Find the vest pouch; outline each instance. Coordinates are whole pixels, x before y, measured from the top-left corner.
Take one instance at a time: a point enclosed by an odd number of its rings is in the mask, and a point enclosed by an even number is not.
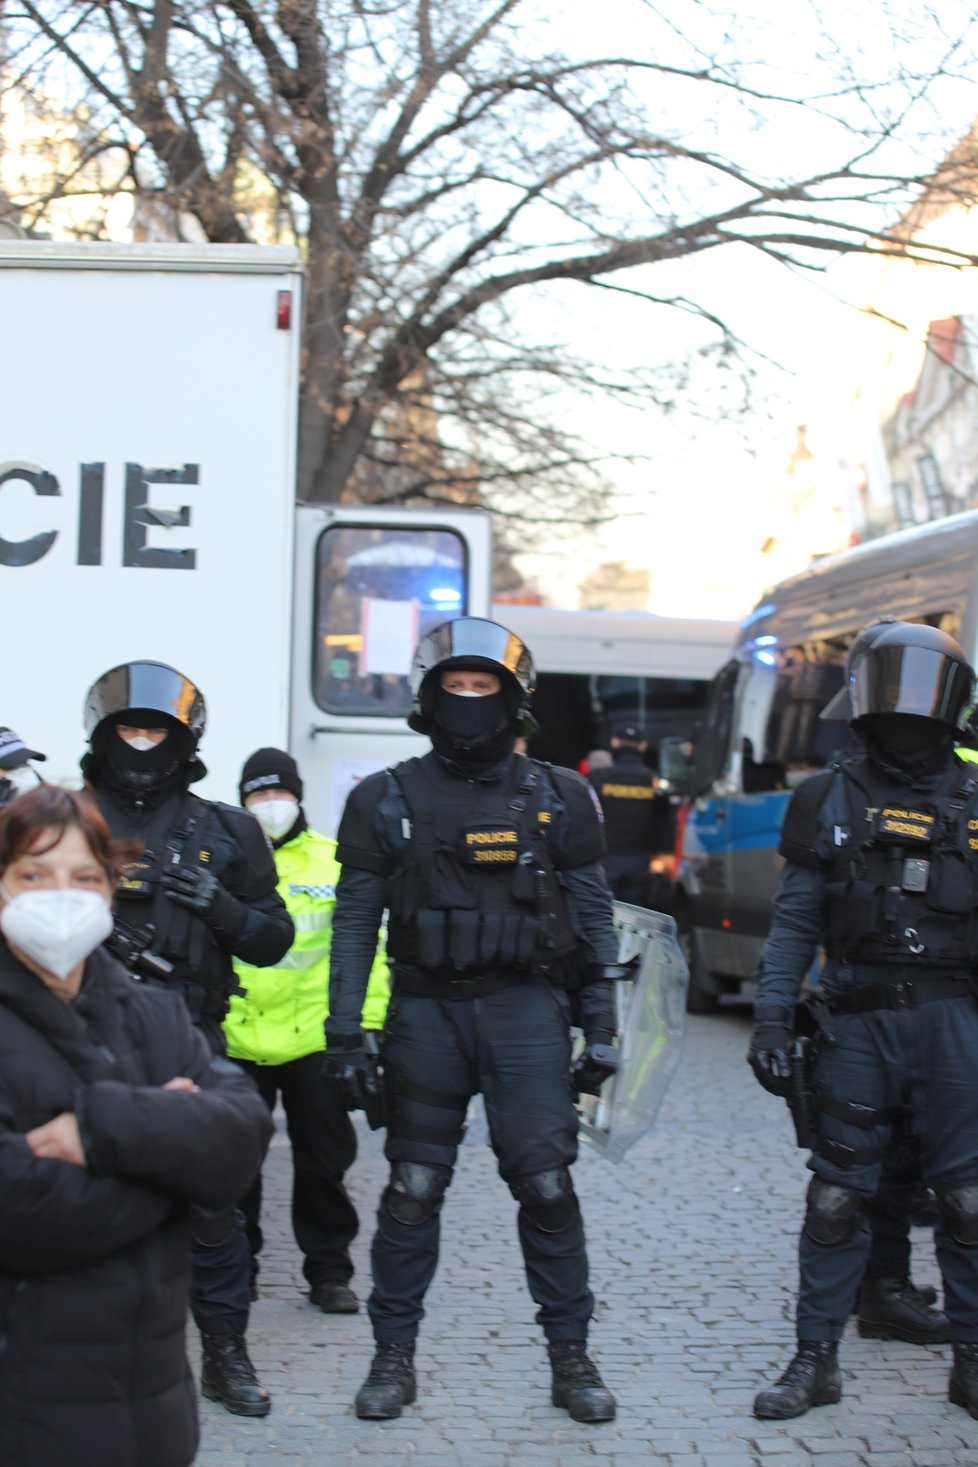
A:
[[[427,909],[422,909],[416,913],[416,925],[418,960],[423,967],[434,970],[444,967],[446,956],[446,912]]]
[[[830,883],[827,888],[828,935],[831,941],[826,947],[832,956],[856,955],[866,940],[876,944],[886,941],[887,925],[884,914],[884,891],[881,883],[853,878],[843,883]]]
[[[481,914],[482,918],[479,932],[478,949],[478,965],[484,969],[501,966],[500,949],[502,937],[502,913],[497,910],[490,910]]]
[[[927,893],[927,905],[935,911],[959,915],[968,913],[974,905],[974,872],[962,853],[950,849],[939,853],[932,863]]]
[[[520,924],[517,942],[516,965],[521,968],[526,968],[530,966],[535,952],[540,928],[538,920],[534,917],[523,914],[520,918]]]
[[[507,911],[499,914],[500,922],[500,939],[497,962],[500,968],[511,968],[516,964],[522,915],[517,912]]]
[[[448,915],[448,955],[451,965],[459,972],[477,967],[479,914],[475,911],[452,910]]]

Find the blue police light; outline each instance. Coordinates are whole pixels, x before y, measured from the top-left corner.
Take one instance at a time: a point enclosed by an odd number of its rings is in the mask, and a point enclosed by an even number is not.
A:
[[[776,634],[764,634],[754,639],[754,646],[759,647],[776,645],[778,641]]]
[[[771,614],[777,609],[775,604],[769,603],[757,608],[747,617],[742,621],[741,626],[744,630]]]
[[[755,651],[753,655],[756,661],[766,666],[775,667],[777,664],[777,658],[773,653],[766,651]]]
[[[431,602],[444,606],[461,603],[461,593],[458,589],[447,587],[437,587],[430,590],[429,595]]]

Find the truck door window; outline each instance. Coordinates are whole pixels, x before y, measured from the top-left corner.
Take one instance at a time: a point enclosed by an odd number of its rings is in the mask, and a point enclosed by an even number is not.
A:
[[[411,692],[408,677],[412,657],[419,639],[435,625],[466,613],[468,581],[465,544],[457,533],[443,529],[400,526],[360,526],[345,524],[327,528],[320,537],[317,548],[313,689],[316,702],[326,713],[404,718],[411,710]]]

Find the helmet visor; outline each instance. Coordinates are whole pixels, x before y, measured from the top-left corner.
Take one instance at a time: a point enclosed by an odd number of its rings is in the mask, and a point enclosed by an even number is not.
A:
[[[902,713],[930,718],[955,727],[971,697],[973,678],[967,665],[934,648],[896,645],[873,648],[854,670],[850,687],[853,719],[879,713]]]
[[[822,710],[819,716],[820,720],[848,722],[853,717],[848,680],[835,694]]]
[[[532,693],[534,685],[533,665],[529,652],[522,640],[503,627],[487,619],[464,617],[441,624],[423,639],[417,650],[411,674],[412,689],[416,694],[425,676],[436,667],[446,669],[468,662],[497,671],[501,668],[512,675],[525,694]]]
[[[92,687],[87,697],[83,717],[86,731],[90,736],[103,720],[131,709],[155,711],[175,719],[199,737],[205,726],[205,704],[199,689],[188,679],[170,666],[154,662],[135,662],[121,665],[105,673]]]

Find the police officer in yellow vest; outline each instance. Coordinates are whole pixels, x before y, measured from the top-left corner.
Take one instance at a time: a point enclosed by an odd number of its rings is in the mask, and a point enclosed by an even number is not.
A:
[[[341,871],[335,857],[336,843],[308,827],[302,805],[303,783],[294,759],[283,750],[263,747],[245,761],[239,787],[241,803],[257,817],[273,847],[280,894],[296,927],[293,947],[276,967],[256,968],[244,963],[234,964],[244,996],[233,995],[225,1025],[228,1054],[251,1074],[271,1111],[281,1094],[293,1155],[292,1220],[312,1303],[326,1313],[353,1313],[360,1307],[350,1284],[353,1270],[349,1247],[358,1230],[358,1216],[343,1179],[356,1157],[356,1136],[349,1116],[321,1078],[325,1020],[328,1009],[329,953],[336,885]],[[372,968],[364,1012],[364,1028],[381,1029],[389,995],[387,962],[381,951]],[[262,1189],[260,1175],[242,1203],[255,1283],[262,1240],[260,1213]]]

